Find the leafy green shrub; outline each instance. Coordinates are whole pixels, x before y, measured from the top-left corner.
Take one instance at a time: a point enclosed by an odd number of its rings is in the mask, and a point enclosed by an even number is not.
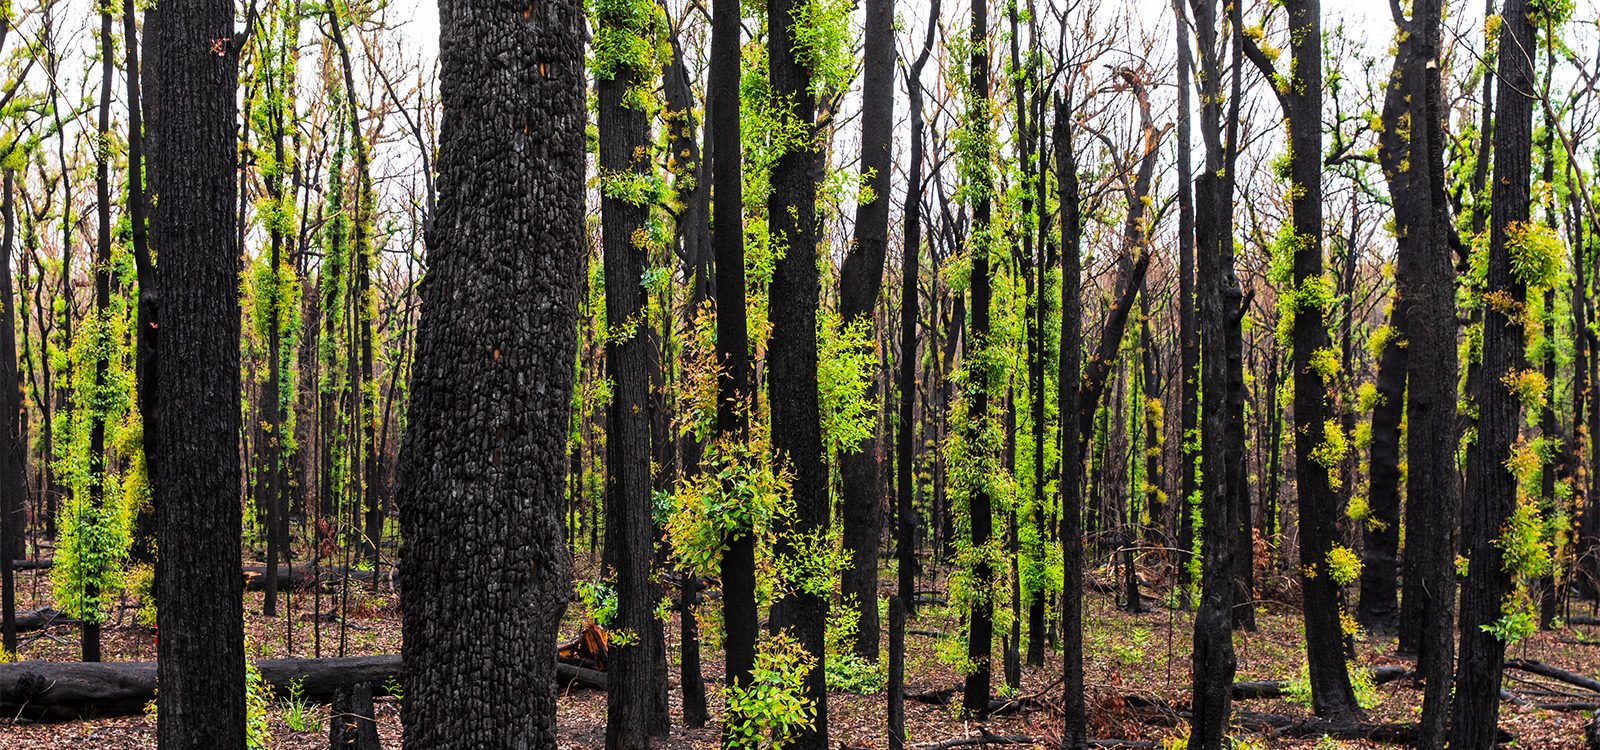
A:
[[[254,662],[247,660],[245,680],[246,696],[246,747],[250,750],[269,750],[271,746],[271,736],[268,712],[272,699],[272,692]]]
[[[724,735],[735,746],[743,748],[773,748],[786,746],[798,733],[811,726],[815,716],[815,704],[804,696],[805,678],[815,664],[815,658],[788,635],[780,633],[763,639],[758,646],[751,682],[744,686],[728,686],[723,689],[725,702]]]

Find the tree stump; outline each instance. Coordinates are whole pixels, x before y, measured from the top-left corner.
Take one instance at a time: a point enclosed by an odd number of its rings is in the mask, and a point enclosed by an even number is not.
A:
[[[330,750],[382,750],[377,733],[371,683],[359,682],[340,689],[335,695],[330,714]]]

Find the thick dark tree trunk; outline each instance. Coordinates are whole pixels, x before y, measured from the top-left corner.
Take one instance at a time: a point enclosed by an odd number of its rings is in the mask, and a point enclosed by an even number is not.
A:
[[[1058,397],[1062,417],[1061,492],[1063,557],[1064,709],[1063,748],[1082,748],[1087,744],[1087,717],[1084,701],[1082,602],[1084,552],[1083,489],[1088,443],[1131,313],[1149,267],[1150,253],[1141,253],[1118,281],[1116,299],[1106,316],[1096,347],[1085,360],[1080,348],[1082,344],[1081,260],[1082,222],[1076,159],[1069,122],[1072,115],[1068,105],[1057,101],[1053,138],[1057,156],[1056,176],[1062,208],[1063,256],[1061,359]]]
[[[843,324],[869,320],[881,290],[888,235],[894,100],[894,0],[866,0],[862,100],[861,170],[864,187],[870,190],[874,200],[857,206],[854,242],[842,263],[840,283],[840,313]],[[879,540],[881,536],[883,484],[880,480],[876,439],[869,439],[854,451],[840,455],[841,508],[844,543],[849,559],[841,575],[844,601],[858,608],[858,628],[853,651],[872,662],[878,660],[880,633],[877,593]],[[863,397],[874,401],[878,396],[870,390]]]
[[[904,699],[905,677],[904,671],[905,647],[906,610],[898,595],[892,595],[889,601],[889,639],[887,705],[887,742],[889,750],[904,750],[906,742]]]
[[[711,298],[714,270],[709,221],[710,215],[709,129],[702,129],[700,135],[707,139],[704,150],[696,140],[693,91],[677,34],[671,37],[673,57],[663,74],[663,85],[673,129],[671,150],[683,172],[675,185],[684,206],[677,228],[679,250],[691,277],[690,305],[687,314],[691,323]],[[687,575],[679,593],[680,631],[680,677],[684,724],[696,729],[708,720],[705,687],[701,665],[700,637],[694,611],[699,601],[701,582],[697,577]],[[683,472],[690,474],[699,473],[704,445],[692,435],[682,439]],[[692,188],[684,192],[683,187],[691,184]]]
[[[1461,592],[1460,649],[1449,743],[1451,747],[1486,747],[1492,744],[1497,723],[1505,643],[1484,628],[1501,618],[1503,602],[1513,583],[1496,540],[1515,506],[1516,478],[1505,468],[1518,435],[1520,402],[1503,381],[1526,367],[1520,310],[1526,301],[1525,283],[1512,271],[1507,236],[1516,223],[1528,220],[1532,115],[1533,65],[1530,54],[1501,54],[1496,65],[1499,87],[1493,141],[1494,158],[1487,277],[1486,281],[1481,372],[1475,397],[1478,405],[1477,437],[1468,450],[1465,504],[1462,510],[1461,550],[1469,564]],[[1502,9],[1499,43],[1501,50],[1534,50],[1534,35],[1526,0],[1507,0]]]
[[[1077,413],[1081,403],[1082,333],[1081,211],[1077,166],[1070,125],[1072,111],[1058,99],[1056,103],[1053,136],[1056,158],[1056,178],[1062,217],[1062,324],[1060,337],[1058,401],[1061,418],[1061,469],[1059,481],[1063,559],[1062,641],[1064,694],[1062,747],[1069,750],[1087,746],[1087,720],[1084,678],[1082,604],[1083,568],[1084,455],[1086,442]]]
[[[1363,544],[1357,619],[1362,626],[1376,633],[1390,633],[1398,623],[1397,580],[1396,574],[1400,523],[1400,461],[1401,421],[1404,414],[1408,347],[1398,336],[1406,329],[1405,312],[1409,305],[1397,299],[1393,304],[1388,325],[1392,336],[1380,353],[1376,378],[1377,399],[1372,408],[1369,469],[1368,516],[1361,520]],[[1403,248],[1408,240],[1403,236],[1398,240]],[[1403,651],[1405,642],[1403,634],[1401,640]]]
[[[332,750],[382,750],[377,731],[374,708],[372,683],[360,682],[338,690],[334,696],[330,712],[329,745]]]
[[[1452,524],[1436,520],[1456,518],[1460,485],[1457,471],[1455,274],[1446,240],[1450,225],[1444,191],[1443,154],[1443,115],[1438,95],[1439,75],[1436,63],[1441,43],[1441,3],[1437,0],[1418,2],[1399,45],[1383,109],[1386,122],[1410,121],[1409,140],[1393,128],[1380,135],[1380,159],[1390,184],[1400,236],[1394,348],[1403,345],[1407,371],[1420,374],[1405,389],[1408,430],[1406,435],[1407,487],[1405,509],[1408,536],[1399,624],[1399,651],[1418,655],[1418,670],[1426,683],[1418,746],[1432,750],[1442,749],[1451,693],[1454,643],[1455,543]]]
[[[971,669],[966,678],[963,695],[963,708],[969,715],[980,716],[987,713],[991,693],[994,571],[985,559],[980,559],[971,571],[977,596],[968,615],[967,654]],[[979,361],[990,334],[991,269],[989,260],[991,237],[991,185],[975,185],[976,200],[972,208],[972,233],[969,237],[971,320],[963,354],[968,363]],[[968,106],[969,126],[975,130],[974,143],[986,143],[990,101],[990,69],[987,0],[972,0],[970,39],[970,86]],[[984,437],[990,417],[990,384],[985,368],[968,364],[974,380],[968,386],[967,439],[975,461],[984,448]],[[993,535],[993,503],[984,485],[978,482],[971,488],[968,511],[971,549],[982,549]],[[980,153],[962,156],[976,161],[990,158],[985,147],[978,148]]]
[[[1321,114],[1323,94],[1320,0],[1288,0],[1289,29],[1293,59],[1288,90],[1280,95],[1288,125],[1291,154],[1290,187],[1293,234],[1293,281],[1301,296],[1293,311],[1292,346],[1296,474],[1298,493],[1302,599],[1313,709],[1320,718],[1349,722],[1363,717],[1349,677],[1347,640],[1341,624],[1346,614],[1343,586],[1335,579],[1334,562],[1339,536],[1337,524],[1341,514],[1338,479],[1343,457],[1336,454],[1346,439],[1336,419],[1337,374],[1322,371],[1314,364],[1330,347],[1324,304],[1312,292],[1323,279]]]
[[[145,136],[142,116],[137,7],[136,0],[122,0],[128,128],[126,155],[127,190],[126,209],[130,225],[129,236],[138,283],[135,343],[135,373],[137,404],[141,416],[146,476],[151,480],[157,476],[160,456],[150,449],[159,439],[158,377],[156,354],[158,292],[148,237],[144,151]],[[130,561],[153,566],[155,560],[155,503],[153,499],[137,508],[133,521]]]
[[[156,564],[156,593],[158,602],[160,711],[157,734],[162,749],[242,750],[244,746],[244,652],[242,582],[239,576],[241,513],[239,498],[239,322],[238,279],[241,253],[235,236],[237,77],[233,3],[222,0],[196,0],[150,8],[145,26],[150,188],[162,198],[152,206],[150,233],[162,261],[155,269],[155,283],[163,292],[156,420],[184,425],[184,430],[145,435],[149,453],[158,458],[152,478],[160,554]]]
[[[27,448],[20,421],[23,399],[16,357],[16,341],[13,304],[12,255],[15,236],[14,171],[5,168],[3,176],[3,193],[0,197],[0,212],[3,216],[4,234],[0,241],[0,638],[7,653],[15,654],[17,650],[14,563],[23,553],[24,501],[27,489],[25,452]]]
[[[443,114],[438,163],[438,211],[428,242],[429,269],[422,286],[410,409],[398,480],[407,686],[402,715],[406,747],[423,749],[464,747],[555,748],[555,637],[570,591],[570,576],[561,520],[565,439],[569,422],[584,223],[585,102],[582,6],[574,0],[544,2],[529,12],[475,0],[447,0],[441,9],[440,95]]]
[[[111,190],[109,155],[100,149],[96,161],[96,191],[98,227],[95,264],[93,268],[95,294],[93,330],[102,335],[109,335],[112,233]],[[90,423],[88,455],[89,475],[85,488],[89,495],[87,501],[94,514],[116,512],[104,507],[108,465],[106,451],[106,414],[96,398],[94,403],[77,404],[78,408],[88,410]],[[97,130],[102,140],[111,140],[111,95],[114,76],[113,55],[101,55],[102,75]],[[82,661],[95,662],[101,659],[101,631],[98,617],[87,618],[80,629]],[[94,389],[97,394],[105,388],[111,353],[96,346],[90,354],[94,359]],[[100,45],[109,51],[113,46],[113,20],[108,7],[101,9]],[[101,593],[94,582],[87,580],[84,593],[85,601],[98,608]],[[102,566],[113,563],[106,557]]]
[[[652,519],[651,448],[648,401],[654,351],[644,330],[646,247],[635,242],[636,233],[644,233],[649,207],[619,191],[602,190],[601,219],[607,320],[615,327],[636,326],[631,335],[606,337],[606,371],[614,391],[607,424],[607,490],[605,504],[605,577],[616,590],[618,607],[612,630],[632,641],[612,650],[608,665],[606,744],[608,750],[642,750],[648,745],[657,679],[654,608],[660,595],[649,579],[654,539]],[[650,169],[648,114],[627,102],[630,88],[649,84],[650,70],[633,68],[625,62],[611,61],[612,70],[597,74],[599,149],[601,175],[647,174]],[[593,20],[600,35],[647,35],[649,30],[636,27],[631,9],[614,12],[601,9]]]
[[[1231,687],[1236,666],[1231,634],[1236,593],[1234,578],[1236,503],[1231,502],[1225,445],[1230,420],[1228,356],[1224,332],[1238,306],[1239,288],[1232,264],[1230,215],[1232,208],[1231,162],[1224,146],[1220,54],[1217,31],[1218,3],[1214,0],[1193,0],[1195,36],[1200,55],[1201,135],[1205,150],[1205,165],[1196,180],[1196,325],[1204,350],[1199,373],[1200,419],[1196,429],[1201,435],[1221,438],[1203,440],[1200,452],[1200,498],[1202,549],[1201,596],[1194,626],[1192,657],[1193,688],[1190,750],[1221,750],[1228,731],[1231,713]]]
[[[1197,429],[1198,410],[1199,340],[1195,314],[1195,207],[1192,187],[1190,97],[1192,63],[1185,0],[1173,0],[1177,29],[1177,157],[1178,241],[1179,252],[1178,285],[1180,372],[1179,462],[1176,505],[1179,553],[1175,559],[1180,590],[1180,599],[1186,610],[1191,604],[1192,574],[1191,561],[1196,549],[1194,518],[1198,503],[1198,450],[1202,438]]]
[[[160,411],[157,407],[158,380],[155,360],[158,296],[155,286],[155,265],[150,258],[149,229],[144,187],[144,116],[140,102],[142,92],[139,83],[139,15],[136,0],[122,0],[122,32],[128,82],[128,166],[128,237],[133,248],[134,273],[139,283],[138,320],[134,321],[134,390],[138,391],[139,416],[144,432],[144,474],[153,481],[161,458],[150,449],[160,437]],[[133,563],[155,564],[155,501],[154,497],[133,513],[133,542],[127,555]]]
[[[831,509],[821,443],[816,326],[821,286],[817,269],[816,144],[804,138],[781,155],[772,170],[767,212],[769,234],[785,251],[776,264],[770,288],[769,320],[773,332],[767,358],[774,463],[790,472],[794,514],[778,531],[777,554],[792,555],[830,528]],[[823,750],[828,744],[825,632],[829,603],[827,593],[795,586],[773,605],[770,616],[772,632],[786,632],[816,659],[805,679],[803,695],[814,706],[814,722],[793,741],[796,750]],[[770,26],[769,71],[774,100],[787,103],[787,115],[803,133],[814,133],[816,105],[808,63],[796,15],[800,0],[767,0],[767,15]]]
[[[713,211],[712,242],[716,260],[716,279],[718,387],[717,439],[742,443],[747,440],[747,421],[752,403],[744,263],[740,122],[740,0],[713,0],[711,46],[707,107],[712,146]],[[727,685],[733,687],[748,684],[752,674],[759,623],[756,602],[755,538],[751,532],[729,539],[720,564],[723,592],[724,641]],[[723,747],[736,748],[736,738],[724,734]]]
[[[906,75],[911,125],[909,171],[903,214],[904,223],[901,284],[901,323],[898,384],[899,402],[896,454],[897,556],[898,598],[906,613],[915,614],[916,549],[918,517],[913,503],[915,487],[914,455],[917,348],[917,327],[919,315],[918,285],[922,234],[921,196],[923,188],[923,135],[921,74],[932,52],[940,5],[939,0],[931,0],[929,24],[922,51]],[[936,352],[930,352],[930,358],[937,357]]]

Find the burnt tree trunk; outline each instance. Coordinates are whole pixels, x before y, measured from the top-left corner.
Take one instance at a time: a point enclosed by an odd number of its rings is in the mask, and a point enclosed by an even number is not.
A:
[[[807,136],[780,155],[772,170],[767,212],[769,234],[785,253],[775,266],[770,289],[769,319],[772,333],[767,360],[774,464],[790,472],[794,514],[779,526],[777,554],[793,556],[830,527],[831,508],[821,442],[816,327],[821,285],[817,268],[816,158],[818,146]],[[793,740],[796,750],[825,750],[828,740],[825,628],[829,605],[827,593],[794,586],[770,610],[772,632],[786,632],[816,660],[804,681],[803,696],[814,706],[814,721]],[[803,31],[796,18],[801,0],[768,0],[766,8],[770,26],[769,73],[775,100],[802,133],[815,134],[816,105]]]
[[[477,0],[448,0],[441,5],[440,94],[443,115],[438,156],[438,212],[428,239],[428,273],[422,283],[409,418],[399,466],[398,497],[402,536],[401,559],[407,693],[402,710],[405,746],[412,748],[502,747],[555,748],[555,639],[571,582],[561,520],[565,440],[569,419],[584,231],[585,113],[582,5],[574,0],[556,0],[522,11]]]
[[[1232,615],[1236,594],[1234,579],[1236,504],[1230,502],[1224,445],[1229,420],[1228,367],[1224,329],[1237,306],[1226,303],[1239,297],[1238,284],[1232,265],[1230,213],[1232,209],[1231,164],[1223,140],[1221,77],[1217,32],[1218,8],[1217,0],[1194,0],[1194,29],[1200,56],[1201,134],[1205,152],[1204,167],[1195,181],[1196,322],[1203,351],[1199,374],[1200,420],[1196,430],[1205,437],[1200,447],[1199,483],[1202,547],[1201,595],[1195,621],[1192,654],[1193,691],[1190,750],[1220,750],[1229,728],[1231,711],[1231,690],[1236,664],[1232,641]]]
[[[1318,358],[1332,355],[1325,316],[1330,301],[1318,295],[1316,290],[1332,283],[1324,277],[1321,122],[1323,93],[1320,0],[1288,0],[1290,47],[1293,57],[1287,90],[1279,94],[1288,125],[1291,156],[1290,191],[1293,239],[1292,270],[1297,300],[1291,311],[1296,477],[1299,499],[1300,578],[1313,709],[1320,718],[1354,722],[1365,715],[1356,701],[1346,662],[1350,655],[1341,621],[1346,612],[1343,586],[1335,578],[1334,553],[1339,547],[1341,446],[1348,444],[1335,415],[1338,374],[1317,365]],[[1251,44],[1252,57],[1270,78],[1272,65]]]
[[[23,552],[24,500],[27,489],[25,452],[27,448],[21,429],[20,416],[23,406],[16,352],[12,275],[12,254],[15,236],[14,171],[5,168],[3,176],[3,193],[0,197],[0,212],[3,216],[4,234],[0,241],[0,635],[7,653],[16,654],[17,644],[14,562]]]
[[[1507,238],[1514,225],[1528,220],[1531,145],[1534,35],[1526,0],[1507,0],[1503,7],[1499,44],[1502,50],[1527,50],[1528,54],[1501,54],[1497,62],[1498,94],[1493,151],[1494,156],[1481,370],[1474,396],[1478,404],[1477,436],[1467,453],[1461,548],[1469,566],[1461,590],[1460,645],[1449,747],[1486,747],[1492,744],[1497,723],[1505,643],[1483,628],[1497,621],[1512,581],[1496,539],[1516,504],[1515,477],[1505,468],[1518,434],[1520,403],[1503,380],[1526,367],[1520,310],[1526,301],[1526,284],[1512,271]]]
[[[148,171],[151,191],[162,198],[151,206],[150,240],[163,261],[153,269],[161,297],[162,356],[158,362],[157,422],[184,425],[184,430],[145,434],[154,472],[152,478],[159,549],[155,575],[158,601],[160,712],[157,735],[161,748],[243,750],[245,710],[242,581],[239,576],[241,509],[239,501],[239,319],[238,281],[240,258],[233,208],[236,198],[237,50],[233,47],[234,5],[226,0],[192,0],[150,8],[146,18],[145,56],[148,94]]]
[[[1407,304],[1397,298],[1393,303],[1388,324],[1392,336],[1380,353],[1375,385],[1377,397],[1372,409],[1369,469],[1368,515],[1361,520],[1363,545],[1357,621],[1373,633],[1392,632],[1398,623],[1397,561],[1400,524],[1400,469],[1401,423],[1404,411],[1409,347],[1405,345],[1400,333],[1406,329],[1405,314]],[[1408,240],[1403,234],[1398,241],[1403,249]],[[1402,634],[1402,650],[1406,642]]]
[[[915,614],[916,555],[918,518],[914,505],[915,480],[914,457],[917,350],[917,326],[919,315],[918,281],[922,238],[921,196],[923,188],[923,135],[921,74],[932,52],[940,5],[939,0],[932,0],[929,24],[922,51],[905,76],[908,91],[911,128],[909,170],[903,213],[904,226],[902,255],[901,320],[898,386],[899,391],[898,426],[896,449],[897,560],[898,598],[906,613]],[[930,359],[938,356],[930,350]]]
[[[1062,285],[1062,324],[1060,336],[1058,402],[1061,421],[1061,471],[1059,481],[1063,559],[1063,599],[1061,604],[1064,691],[1062,748],[1073,750],[1084,747],[1088,741],[1084,683],[1082,603],[1083,571],[1084,464],[1080,457],[1085,454],[1086,438],[1081,428],[1082,420],[1072,418],[1081,404],[1082,332],[1081,208],[1075,151],[1073,147],[1069,106],[1057,99],[1053,135],[1056,158],[1056,178],[1061,209]]]
[[[605,745],[610,750],[642,750],[648,746],[657,681],[654,608],[659,595],[649,581],[654,539],[652,520],[651,443],[648,402],[650,375],[655,366],[652,347],[645,330],[647,247],[635,241],[636,234],[644,232],[650,206],[625,191],[601,190],[601,220],[607,321],[620,333],[606,337],[605,370],[614,394],[607,414],[604,576],[617,592],[617,612],[611,628],[632,640],[611,650]],[[635,178],[650,171],[649,117],[640,105],[629,102],[629,90],[651,84],[652,70],[623,61],[607,61],[597,73],[599,160],[601,180]],[[599,5],[593,21],[601,40],[647,35],[650,30],[638,27],[633,9]]]
[[[715,256],[715,277],[718,378],[717,439],[743,444],[747,439],[749,411],[752,404],[744,264],[740,118],[740,0],[713,0],[710,62],[708,74],[708,107],[712,149],[713,210],[712,243]],[[759,625],[756,601],[755,539],[753,531],[747,529],[727,540],[720,564],[727,687],[745,686],[751,681]],[[725,731],[723,747],[736,747],[738,739]]]
[[[882,285],[888,237],[894,98],[894,0],[866,0],[864,16],[861,158],[862,185],[869,190],[874,200],[857,206],[854,241],[841,267],[839,298],[841,322],[846,326],[865,319],[870,324]],[[882,528],[882,484],[878,467],[877,439],[873,437],[840,456],[841,505],[844,545],[849,558],[841,576],[843,600],[856,606],[858,627],[853,652],[874,663],[878,660],[880,632],[878,613],[878,549]],[[878,395],[870,388],[862,397],[874,401]]]
[[[976,461],[980,452],[986,450],[983,435],[988,432],[991,386],[985,368],[971,364],[982,360],[990,333],[991,271],[989,257],[993,185],[974,185],[975,202],[972,206],[972,231],[969,236],[971,312],[969,335],[965,338],[964,360],[974,379],[968,386],[967,438]],[[968,715],[981,716],[987,713],[991,693],[994,571],[986,560],[980,559],[971,571],[977,596],[968,615],[967,657],[972,669],[966,677],[963,694],[963,709]],[[987,144],[990,86],[988,43],[988,0],[971,0],[970,90],[966,104],[970,127],[976,131],[973,143]],[[993,535],[993,502],[982,483],[971,488],[968,511],[971,549],[982,549]],[[980,146],[977,153],[964,156],[980,163],[990,158],[986,147]]]
[[[1195,494],[1199,491],[1197,455],[1202,438],[1197,428],[1199,397],[1199,340],[1195,314],[1195,204],[1192,184],[1190,95],[1192,63],[1184,0],[1172,0],[1177,26],[1177,185],[1179,265],[1178,270],[1180,377],[1179,461],[1176,505],[1179,553],[1175,560],[1181,601],[1185,609],[1190,608],[1193,583],[1191,561],[1196,549],[1194,518],[1198,504]]]
[[[663,74],[663,86],[669,112],[667,116],[674,124],[671,149],[682,172],[675,184],[684,207],[677,226],[678,247],[692,280],[688,316],[691,323],[712,297],[714,262],[710,245],[710,173],[707,167],[710,154],[709,129],[701,129],[699,135],[707,140],[704,150],[696,140],[693,92],[678,36],[675,31],[671,37],[672,57]],[[680,681],[685,725],[696,729],[707,722],[706,692],[701,665],[700,637],[694,612],[699,600],[700,578],[687,575],[679,593],[680,629]],[[698,474],[705,447],[696,436],[682,437],[682,463],[685,474]],[[684,186],[693,184],[686,192]]]

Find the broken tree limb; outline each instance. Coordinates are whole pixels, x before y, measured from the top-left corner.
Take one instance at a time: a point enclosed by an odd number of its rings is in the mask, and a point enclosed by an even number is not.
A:
[[[1038,695],[1031,695],[1007,699],[994,698],[990,700],[985,715],[999,716],[1012,714],[1038,706]],[[930,705],[943,706],[950,705],[961,690],[960,685],[949,688],[923,691],[904,695],[905,699]]]
[[[155,662],[109,662],[95,663],[26,661],[0,665],[0,717],[40,722],[139,714],[156,693],[157,672]],[[339,692],[359,683],[369,683],[376,694],[384,694],[401,679],[401,658],[397,655],[315,659],[303,658],[264,660],[256,663],[265,681],[280,698],[291,695],[291,684],[297,684],[299,699],[328,703]],[[606,674],[557,663],[558,683],[603,690]]]
[[[1232,697],[1237,700],[1281,697],[1286,693],[1291,682],[1286,680],[1236,681],[1232,687]],[[1385,666],[1371,669],[1373,684],[1382,684],[1403,678],[1412,673],[1407,668],[1398,666]]]
[[[1416,745],[1417,729],[1415,724],[1384,724],[1360,722],[1333,722],[1312,717],[1306,718],[1239,710],[1234,710],[1232,718],[1234,725],[1251,732],[1288,739],[1315,738],[1325,735],[1335,739],[1365,740],[1384,744]],[[1176,725],[1191,719],[1190,711],[1176,709],[1165,702],[1134,694],[1123,695],[1127,706],[1143,714],[1146,720],[1153,720],[1158,723]],[[1497,730],[1498,742],[1510,742],[1515,738],[1504,730]]]
[[[57,610],[49,608],[44,608],[16,615],[16,629],[18,633],[41,630],[58,625],[79,624],[79,620],[72,618]]]
[[[1362,740],[1379,743],[1415,746],[1418,736],[1417,725],[1408,723],[1379,724],[1373,723],[1331,721],[1315,718],[1292,721],[1272,729],[1269,735],[1280,738],[1295,739],[1328,737],[1339,740]],[[1510,733],[1497,728],[1496,743],[1507,743],[1514,739]]]
[[[949,739],[940,742],[915,745],[913,750],[947,750],[953,748],[999,745],[1029,745],[1037,743],[1034,738],[1026,736],[1008,736],[994,735],[984,732],[981,736],[975,737]]]
[[[1409,723],[1376,723],[1345,721],[1330,721],[1314,717],[1302,718],[1237,710],[1234,714],[1234,723],[1249,730],[1288,739],[1319,738],[1325,736],[1341,740],[1363,740],[1386,744],[1415,745],[1417,740],[1417,725]],[[1504,743],[1515,739],[1510,733],[1500,728],[1497,732],[1497,742]]]
[[[350,583],[371,584],[376,576],[380,582],[392,582],[398,589],[399,579],[393,568],[385,568],[380,574],[370,570],[324,566],[319,569],[309,565],[297,565],[291,569],[287,566],[280,566],[277,570],[278,590],[307,589],[319,580],[325,585],[339,584],[348,575]],[[261,591],[266,589],[267,567],[260,565],[244,565],[242,569],[246,591]]]
[[[1040,740],[1025,736],[1002,736],[985,733],[978,737],[956,738],[934,743],[927,743],[914,746],[914,750],[949,750],[962,747],[975,747],[1041,744]],[[1140,750],[1158,748],[1158,744],[1152,741],[1115,739],[1093,739],[1087,741],[1087,747],[1099,750]]]
[[[1574,701],[1570,702],[1537,702],[1530,704],[1537,709],[1556,711],[1594,711],[1600,708],[1600,702],[1590,701]]]
[[[1505,663],[1506,668],[1527,672],[1563,682],[1595,692],[1600,694],[1600,681],[1585,677],[1541,662],[1517,659],[1508,659]]]

